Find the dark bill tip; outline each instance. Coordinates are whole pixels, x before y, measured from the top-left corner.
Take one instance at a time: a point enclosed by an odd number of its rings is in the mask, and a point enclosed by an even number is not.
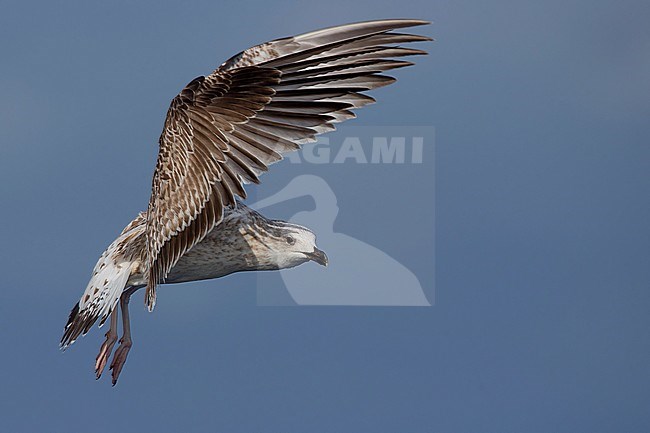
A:
[[[311,253],[304,253],[309,259],[310,260],[315,262],[323,266],[327,266],[328,264],[328,258],[324,251],[317,249],[319,248],[314,248],[314,251]]]

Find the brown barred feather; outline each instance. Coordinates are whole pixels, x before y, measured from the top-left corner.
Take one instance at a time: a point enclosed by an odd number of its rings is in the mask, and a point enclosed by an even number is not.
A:
[[[146,253],[147,283],[146,303],[150,310],[155,306],[155,290],[182,256],[205,237],[222,218],[225,206],[236,206],[236,197],[245,197],[244,183],[259,182],[258,177],[269,165],[282,159],[282,154],[299,149],[301,144],[315,141],[317,135],[334,129],[334,124],[355,117],[353,110],[375,101],[363,92],[393,83],[395,79],[380,73],[413,64],[392,59],[398,57],[425,54],[422,50],[392,46],[396,44],[431,40],[427,37],[390,32],[395,29],[428,24],[418,20],[384,20],[360,23],[330,28],[265,43],[245,50],[224,63],[211,74],[194,79],[172,100],[159,141],[159,152],[152,184],[152,193],[146,215]]]

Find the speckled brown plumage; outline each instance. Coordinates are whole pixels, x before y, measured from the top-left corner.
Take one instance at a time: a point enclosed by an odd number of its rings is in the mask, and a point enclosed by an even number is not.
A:
[[[155,289],[183,254],[202,239],[222,219],[224,207],[234,205],[236,197],[245,198],[244,183],[258,182],[258,176],[268,165],[281,159],[281,154],[298,149],[299,145],[314,140],[317,134],[332,130],[334,123],[353,117],[351,110],[373,100],[360,92],[392,83],[395,79],[380,74],[385,71],[410,65],[412,63],[389,58],[425,53],[418,50],[381,45],[428,40],[420,36],[388,33],[394,29],[426,24],[416,20],[384,20],[337,27],[265,43],[246,50],[225,62],[210,75],[198,77],[187,85],[171,103],[159,142],[160,147],[147,214],[147,291],[145,301],[151,311],[155,304]]]
[[[130,296],[141,287],[146,287],[145,303],[151,311],[155,305],[157,284],[216,278],[238,271],[284,269],[310,260],[326,266],[327,256],[315,246],[315,235],[306,228],[280,221],[269,220],[236,201],[246,197],[244,184],[259,182],[259,176],[286,153],[299,149],[302,144],[313,141],[317,135],[334,129],[334,124],[355,117],[353,110],[373,102],[373,98],[363,92],[392,83],[394,79],[381,73],[413,64],[393,58],[427,53],[420,50],[395,45],[430,40],[426,37],[392,32],[397,29],[428,24],[418,20],[379,20],[340,26],[267,42],[245,50],[225,62],[210,74],[193,79],[171,102],[159,140],[159,149],[148,208],[134,219],[100,257],[85,292],[70,314],[61,343],[64,348],[86,333],[98,319],[101,325],[110,317],[110,327],[95,363],[97,378],[101,375],[117,339],[118,301],[122,312],[123,334],[111,365],[114,385],[119,375],[131,345],[128,305]]]

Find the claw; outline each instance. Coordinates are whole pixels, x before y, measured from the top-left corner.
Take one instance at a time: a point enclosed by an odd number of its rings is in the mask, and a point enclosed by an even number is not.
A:
[[[114,345],[117,340],[117,327],[118,313],[116,307],[111,314],[110,321],[110,327],[105,336],[106,338],[102,345],[96,358],[95,369],[96,379],[100,378],[107,363]]]
[[[119,346],[114,355],[110,368],[112,372],[112,385],[115,386],[118,380],[120,374],[126,361],[129,351],[133,343],[129,340],[122,339]]]
[[[99,353],[96,358],[95,369],[96,379],[100,378],[107,363],[111,353],[114,345],[117,340],[117,335],[109,330],[106,334],[106,339],[102,345]]]

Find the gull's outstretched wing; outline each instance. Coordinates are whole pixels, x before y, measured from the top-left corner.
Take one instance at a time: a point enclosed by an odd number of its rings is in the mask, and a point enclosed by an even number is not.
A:
[[[222,219],[224,206],[235,205],[235,196],[245,198],[244,183],[258,182],[258,177],[269,165],[283,158],[281,154],[298,149],[301,144],[315,140],[316,135],[334,129],[333,124],[354,117],[352,110],[375,100],[361,92],[392,83],[394,79],[380,73],[413,64],[392,58],[426,53],[420,50],[395,46],[402,43],[431,40],[427,37],[390,32],[395,29],[427,24],[418,20],[380,20],[334,27],[265,43],[245,50],[224,63],[210,75],[198,77],[187,85],[171,103],[159,142],[160,146],[147,213],[146,231],[148,282],[145,301],[151,311],[155,303],[155,289],[182,255],[199,242]]]

